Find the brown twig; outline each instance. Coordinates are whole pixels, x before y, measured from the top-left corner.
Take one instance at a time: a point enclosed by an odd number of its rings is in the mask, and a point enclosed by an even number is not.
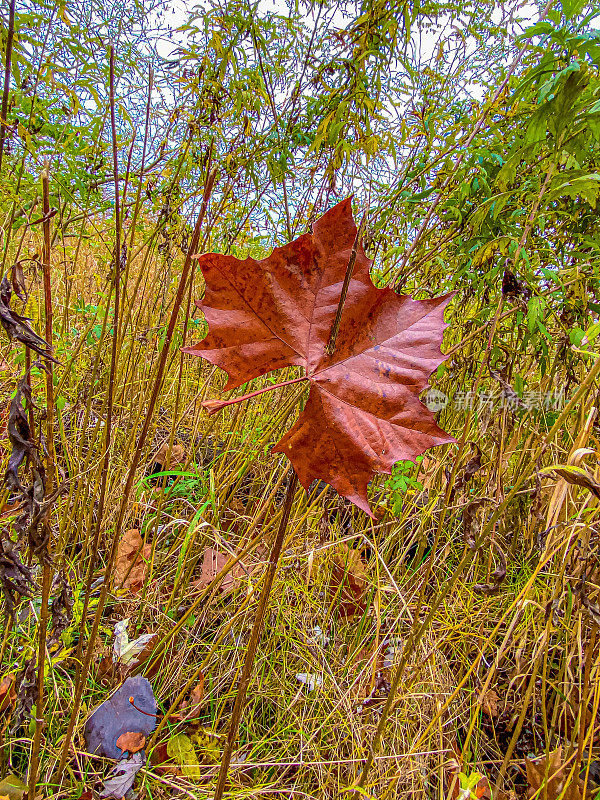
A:
[[[28,785],[28,799],[34,800],[37,780],[42,732],[44,725],[44,687],[47,633],[49,618],[49,600],[52,578],[52,561],[50,555],[50,541],[39,555],[42,562],[42,592],[39,623],[37,667],[37,696],[35,730],[32,746]],[[50,240],[50,226],[51,220],[49,200],[49,183],[48,166],[47,162],[41,175],[44,219],[43,226],[43,246],[42,257],[45,315],[45,338],[49,349],[52,349],[53,323],[51,285]],[[46,444],[47,450],[44,493],[46,498],[52,495],[55,483],[55,453],[53,431],[54,422],[53,361],[47,358],[45,367],[46,387]],[[48,527],[49,506],[42,514],[42,525]]]
[[[295,470],[288,485],[283,513],[276,536],[271,549],[267,571],[261,592],[252,630],[246,652],[235,701],[229,724],[227,739],[221,762],[213,800],[221,800],[224,792],[231,758],[236,744],[238,730],[252,673],[256,651],[262,632],[265,615],[287,528],[298,479]]]
[[[104,581],[95,614],[85,655],[75,687],[73,706],[55,777],[59,780],[64,772],[75,725],[78,717],[84,684],[88,674],[94,653],[94,646],[107,598],[122,525],[137,470],[150,428],[156,404],[162,384],[165,368],[170,347],[188,279],[193,257],[197,248],[209,200],[216,176],[216,169],[208,172],[203,194],[202,204],[180,277],[179,283],[162,349],[159,356],[152,392],[145,417],[128,472],[115,525],[112,543],[106,566]],[[208,161],[210,169],[210,155]]]
[[[10,83],[12,48],[14,33],[15,7],[16,0],[11,0],[9,11],[9,18],[5,59],[5,66],[0,125],[0,169],[1,171],[4,150],[4,146],[6,134],[6,129],[8,125],[7,120]]]
[[[115,246],[114,269],[114,309],[111,360],[107,393],[107,407],[105,431],[103,465],[98,504],[96,527],[86,579],[82,619],[86,618],[90,595],[94,569],[97,558],[102,525],[110,462],[112,418],[113,414],[115,377],[118,358],[118,339],[120,312],[120,291],[121,263],[120,254],[121,232],[118,167],[118,157],[114,89],[114,49],[111,45],[109,58],[110,82],[109,94],[110,104],[114,177],[115,203]],[[78,666],[76,675],[75,698],[73,709],[69,723],[67,736],[61,754],[58,771],[59,776],[64,769],[69,746],[87,673],[81,665],[81,656],[84,637],[79,638],[75,659]]]

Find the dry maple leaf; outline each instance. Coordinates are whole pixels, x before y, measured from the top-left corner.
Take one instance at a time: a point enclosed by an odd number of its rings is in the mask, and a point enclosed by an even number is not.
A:
[[[336,598],[336,611],[340,617],[349,619],[357,615],[363,614],[366,609],[366,596],[368,584],[368,577],[365,564],[359,551],[341,543],[333,557],[332,572],[329,587],[329,592],[331,599]]]
[[[500,698],[496,691],[490,688],[483,696],[481,700],[482,712],[491,719],[495,719],[499,714],[499,708]]]
[[[12,707],[17,698],[17,695],[14,686],[16,678],[14,674],[7,674],[0,682],[0,713]]]
[[[203,590],[208,587],[225,566],[231,557],[229,554],[220,552],[210,547],[204,551],[201,573],[200,577],[193,582],[194,587]],[[220,585],[220,594],[227,595],[236,589],[248,573],[242,564],[238,561],[225,576]]]
[[[350,199],[343,200],[315,222],[311,232],[276,250],[267,258],[259,261],[209,253],[198,258],[206,283],[205,299],[197,303],[205,315],[210,331],[201,343],[185,349],[224,369],[230,375],[225,389],[233,389],[254,378],[283,367],[303,367],[305,375],[288,382],[310,381],[309,398],[295,425],[273,449],[287,455],[306,490],[314,479],[322,479],[370,515],[366,488],[375,473],[389,473],[397,460],[413,460],[430,447],[455,441],[438,427],[432,414],[419,400],[419,394],[426,388],[429,376],[444,359],[440,349],[444,327],[443,314],[451,295],[419,301],[395,293],[391,288],[377,289],[370,279],[371,263],[358,243],[354,268],[343,309],[334,352],[329,354],[327,349],[347,269],[357,236]],[[208,401],[207,410],[214,413],[234,401]]]
[[[563,765],[562,756],[562,749],[560,745],[556,750],[550,753],[547,758],[543,756],[536,759],[525,758],[527,781],[529,786],[528,797],[545,797],[546,791],[548,800],[556,800],[560,797],[564,800],[583,800],[582,783],[577,776],[569,780],[571,764]]]
[[[146,743],[146,738],[144,734],[140,732],[131,732],[127,731],[119,736],[116,742],[116,746],[124,752],[128,752],[131,754],[135,753],[143,749]]]
[[[148,569],[148,562],[151,556],[151,543],[142,544],[142,538],[138,529],[133,528],[126,531],[119,542],[117,552],[114,571],[114,582],[116,587],[126,589],[135,594],[142,590]]]

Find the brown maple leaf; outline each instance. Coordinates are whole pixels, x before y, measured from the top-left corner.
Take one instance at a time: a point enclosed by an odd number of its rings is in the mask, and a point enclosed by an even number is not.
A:
[[[452,295],[423,300],[397,295],[391,288],[377,289],[369,278],[371,264],[359,242],[356,248],[356,258],[339,326],[334,353],[328,354],[327,347],[357,235],[349,198],[332,208],[314,224],[312,230],[260,261],[208,253],[198,258],[206,283],[205,299],[196,303],[204,313],[210,329],[206,339],[184,351],[201,356],[229,374],[228,390],[275,369],[292,366],[304,368],[304,375],[289,382],[310,381],[308,401],[294,426],[273,449],[288,456],[306,490],[314,479],[321,479],[368,513],[367,484],[376,473],[389,473],[397,460],[413,460],[430,447],[455,441],[436,425],[433,415],[418,399],[432,373],[444,359],[440,349],[444,329],[443,312]],[[215,412],[236,400],[206,403],[210,414]]]
[[[368,584],[368,576],[365,564],[359,551],[341,542],[333,556],[332,572],[329,587],[329,595],[337,600],[336,607],[337,614],[343,618],[349,619],[357,615],[363,614],[366,609],[366,596]]]
[[[204,674],[200,671],[198,682],[191,692],[188,699],[181,704],[181,713],[184,719],[190,718],[195,719],[199,717],[205,695],[205,681]]]
[[[209,586],[216,576],[225,566],[231,556],[209,547],[204,552],[201,573],[199,577],[193,582],[193,586],[198,589],[203,590]],[[239,587],[241,580],[247,576],[247,572],[244,566],[239,562],[232,567],[223,579],[220,586],[220,593],[225,596],[229,594]]]
[[[116,587],[128,590],[135,594],[141,592],[145,581],[148,569],[148,563],[151,557],[151,543],[144,544],[139,529],[133,528],[126,531],[119,542],[117,552],[114,571],[114,582]]]
[[[124,752],[128,752],[131,754],[138,752],[144,748],[146,743],[146,737],[143,733],[137,732],[125,732],[118,737],[116,741],[116,746]]]
[[[544,790],[547,794],[548,800],[556,800],[560,797],[564,800],[582,800],[583,796],[582,789],[582,782],[576,775],[570,778],[570,765],[563,764],[562,749],[560,745],[555,751],[536,759],[525,758],[527,781],[529,786],[528,797],[544,797]]]
[[[17,698],[17,695],[14,686],[16,678],[14,674],[7,674],[0,682],[0,714],[4,711],[11,708],[14,704]]]

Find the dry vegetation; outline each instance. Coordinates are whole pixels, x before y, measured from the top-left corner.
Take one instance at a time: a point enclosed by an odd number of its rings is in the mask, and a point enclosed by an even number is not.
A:
[[[375,522],[325,491],[298,491],[260,645],[231,779],[234,795],[336,797],[357,778],[376,731],[394,670],[402,669],[393,708],[367,781],[379,796],[447,797],[460,761],[464,773],[502,778],[520,794],[526,785],[524,759],[560,742],[574,747],[561,770],[585,769],[600,700],[595,625],[599,576],[595,558],[597,502],[594,494],[552,474],[536,477],[541,453],[545,463],[577,463],[597,446],[594,369],[581,377],[578,391],[550,429],[517,409],[480,416],[480,459],[466,446],[449,484],[456,445],[432,452],[409,473],[418,483],[399,490],[374,486]],[[52,795],[69,797],[102,779],[104,762],[86,756],[80,728],[87,715],[126,675],[149,675],[158,702],[160,726],[150,745],[141,787],[148,796],[210,796],[269,543],[278,524],[289,466],[268,450],[295,412],[296,386],[264,395],[208,419],[199,402],[219,393],[223,377],[203,361],[182,356],[174,348],[121,530],[106,608],[102,611],[63,789]],[[143,263],[143,291],[122,293],[131,324],[123,330],[115,376],[115,403],[104,513],[99,517],[111,337],[95,334],[104,321],[92,311],[99,289],[84,269],[64,273],[56,249],[52,259],[54,315],[64,321],[58,340],[57,396],[65,399],[55,424],[56,471],[61,494],[51,507],[53,598],[51,613],[41,785],[52,785],[74,696],[77,666],[88,644],[127,473],[153,384],[157,331],[163,330],[180,265],[140,254],[128,274],[132,287]],[[36,586],[3,631],[3,761],[15,774],[26,772],[32,728],[24,711],[35,699],[36,635],[40,605]],[[114,625],[129,618],[129,636],[155,635],[141,655],[124,664],[113,658]],[[168,741],[183,731],[192,737],[200,764],[187,776],[167,754]],[[8,394],[20,374],[18,347],[4,350],[3,382]],[[99,546],[86,615],[82,618],[86,575],[97,531]],[[464,414],[450,405],[440,419],[450,432],[464,430]],[[28,311],[35,321],[44,302],[38,281],[31,278]],[[480,589],[505,557],[507,573],[495,594]],[[92,273],[99,257],[83,243],[78,260]],[[244,555],[219,586],[213,579],[230,557]],[[2,524],[14,524],[18,513],[6,491]],[[33,367],[33,394],[43,406],[43,372]],[[448,330],[446,350],[461,339],[457,325]],[[29,559],[35,583],[42,576],[35,560]],[[476,551],[466,545],[469,537],[483,543]],[[186,331],[180,322],[175,338],[181,344]]]
[[[57,127],[98,124],[80,162],[55,157],[40,187],[36,148],[70,158],[72,142],[23,125],[40,112],[24,79],[10,78],[10,49],[3,38],[6,72],[0,157],[3,276],[0,350],[0,582],[3,626],[0,638],[0,799],[118,797],[112,759],[88,751],[87,719],[125,680],[142,676],[151,683],[130,683],[134,707],[144,705],[147,730],[124,728],[135,790],[127,798],[213,798],[246,651],[293,473],[289,461],[270,450],[295,420],[306,395],[303,383],[279,387],[209,417],[201,403],[223,396],[224,372],[181,351],[207,333],[206,321],[192,303],[205,288],[193,254],[212,251],[260,257],[306,230],[331,205],[354,191],[356,219],[365,214],[365,250],[374,260],[373,281],[423,299],[457,290],[446,312],[445,361],[430,382],[444,397],[435,419],[455,440],[374,479],[369,488],[373,519],[321,483],[295,492],[229,773],[226,798],[428,798],[432,800],[598,800],[600,789],[600,721],[599,400],[600,395],[597,170],[600,45],[582,6],[541,13],[544,30],[510,43],[491,6],[475,4],[461,45],[445,33],[427,68],[410,50],[414,40],[398,19],[428,26],[434,15],[419,8],[365,2],[343,29],[317,14],[312,39],[304,17],[274,19],[233,3],[206,11],[206,39],[164,69],[176,110],[153,107],[153,75],[132,45],[100,53],[94,36],[80,47],[102,101],[88,121],[89,86],[72,78],[79,111],[55,111],[65,89],[41,70],[47,56],[30,42],[38,16],[16,25],[15,52],[39,58],[39,103]],[[73,23],[32,1],[44,21],[48,48],[59,63]],[[290,367],[234,390],[234,396],[298,376]],[[393,96],[410,108],[398,123],[383,99]],[[471,82],[484,98],[464,100]],[[67,13],[85,15],[79,3],[70,2]],[[349,51],[357,80],[347,78]],[[115,96],[115,52],[121,81]]]

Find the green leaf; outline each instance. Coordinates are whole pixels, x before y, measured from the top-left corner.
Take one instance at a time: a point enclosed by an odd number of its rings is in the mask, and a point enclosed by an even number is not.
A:
[[[532,117],[527,129],[525,140],[529,143],[544,140],[547,129],[557,140],[567,130],[575,118],[575,104],[578,98],[587,87],[590,80],[585,63],[580,63],[575,60],[544,84],[541,90],[542,99],[552,94],[551,98],[538,107]]]
[[[563,13],[567,20],[570,20],[574,17],[579,15],[582,11],[586,4],[586,0],[561,0],[561,5]]]
[[[600,333],[600,322],[596,322],[586,331],[585,335],[581,339],[579,344],[586,345],[592,342],[597,338]]]
[[[545,305],[545,301],[539,297],[533,297],[528,301],[527,320],[527,327],[529,332],[533,333],[537,331],[540,322],[543,316],[543,312]]]
[[[510,236],[502,236],[485,243],[479,247],[472,259],[472,267],[474,268],[482,265],[496,253],[506,253],[512,240]]]
[[[582,329],[578,327],[573,327],[569,332],[569,339],[571,343],[577,347],[579,347],[584,337],[585,333]]]
[[[171,738],[167,744],[167,752],[169,756],[175,760],[180,767],[184,776],[192,780],[202,780],[203,774],[194,747],[191,740],[187,735],[180,733]]]
[[[22,799],[27,791],[27,785],[16,775],[9,774],[0,781],[0,797],[7,797],[11,800],[22,800]]]
[[[563,173],[558,179],[557,184],[548,192],[548,199],[553,200],[559,197],[567,196],[573,199],[580,197],[587,201],[591,207],[595,209],[600,191],[600,173],[590,173],[586,175],[581,175],[565,181],[564,178],[567,173]]]
[[[583,488],[587,488],[596,497],[600,498],[600,486],[585,468],[572,465],[553,465],[539,470],[542,473],[554,472],[570,484],[579,486]]]

